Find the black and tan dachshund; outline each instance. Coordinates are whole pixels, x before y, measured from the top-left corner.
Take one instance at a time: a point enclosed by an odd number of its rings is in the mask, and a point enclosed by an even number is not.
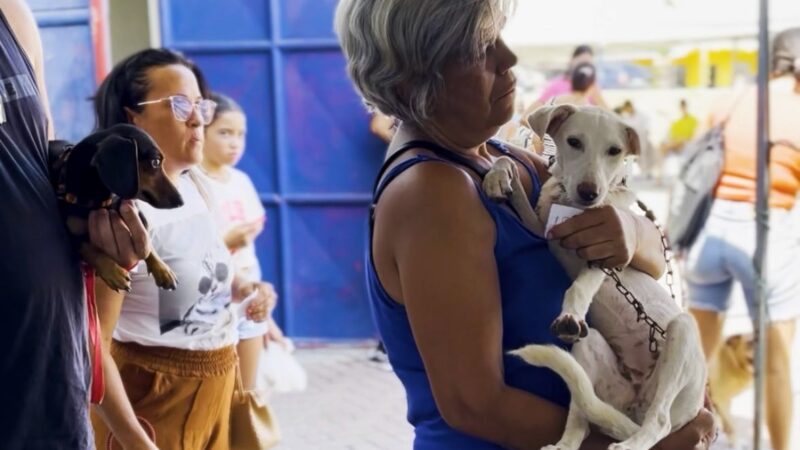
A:
[[[91,244],[88,239],[88,216],[91,211],[103,208],[118,210],[122,200],[137,199],[144,201],[156,208],[165,209],[180,207],[183,203],[182,197],[163,171],[163,154],[151,137],[139,128],[128,124],[119,124],[89,136],[72,147],[60,140],[50,144],[51,178],[67,228],[79,246],[81,256],[113,290],[130,290],[130,278],[128,272],[117,264],[113,259]],[[145,260],[148,270],[153,276],[157,285],[163,289],[175,289],[177,280],[174,274],[155,252],[151,251]],[[145,217],[140,214],[141,221],[146,225]]]

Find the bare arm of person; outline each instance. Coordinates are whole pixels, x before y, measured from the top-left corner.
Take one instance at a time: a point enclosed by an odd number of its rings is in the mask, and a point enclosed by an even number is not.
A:
[[[152,450],[157,448],[149,438],[137,419],[132,406],[128,398],[117,366],[110,353],[110,349],[113,332],[116,326],[120,313],[124,295],[109,288],[102,280],[98,279],[96,285],[97,310],[100,322],[102,340],[103,364],[105,384],[105,395],[102,404],[92,406],[112,432],[117,440],[127,449],[141,449]]]
[[[376,261],[387,255],[397,270],[395,284],[386,287],[406,308],[413,333],[425,366],[437,406],[448,424],[465,433],[511,448],[519,449],[538,448],[558,441],[564,429],[567,414],[564,409],[527,392],[507,386],[503,377],[501,308],[498,277],[493,249],[496,236],[493,222],[484,208],[470,178],[452,167],[431,163],[412,168],[398,178],[387,189],[378,206],[374,244]],[[693,448],[707,432],[707,417],[702,415],[688,426],[668,438],[657,447],[664,450]],[[604,436],[593,434],[584,442],[583,449],[606,449],[611,440]]]
[[[110,256],[123,267],[130,267],[149,254],[149,239],[134,207],[130,204],[127,209],[123,209],[117,217],[100,216],[98,220],[90,220],[90,235],[92,243]],[[55,132],[49,105],[44,73],[44,59],[41,38],[32,12],[26,2],[19,0],[2,0],[0,4],[10,26],[34,70],[40,100],[48,121],[48,139],[54,139]],[[98,219],[98,214],[93,212],[94,219]]]
[[[426,368],[436,402],[446,422],[458,430],[511,448],[536,449],[557,441],[564,428],[566,413],[562,408],[519,389],[511,388],[504,383],[502,361],[502,332],[499,284],[494,257],[495,231],[493,221],[483,207],[471,179],[458,169],[434,163],[414,167],[395,180],[386,190],[377,210],[375,242],[376,253],[385,251],[392,255],[397,268],[398,290],[403,294],[396,297],[405,304],[414,335]],[[590,442],[607,446],[609,441],[593,436]]]
[[[48,139],[53,140],[55,135],[45,83],[44,70],[44,58],[40,34],[32,12],[26,1],[19,0],[8,0],[0,2],[3,12],[23,51],[34,70],[40,100],[48,122]]]

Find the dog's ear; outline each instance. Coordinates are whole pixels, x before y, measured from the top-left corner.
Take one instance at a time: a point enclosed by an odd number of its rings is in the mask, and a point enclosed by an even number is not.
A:
[[[629,126],[625,126],[624,130],[628,146],[628,156],[635,155],[640,155],[641,147],[641,143],[640,138],[636,130]]]
[[[91,162],[92,166],[96,168],[102,182],[115,194],[124,199],[134,198],[138,194],[139,186],[138,153],[136,142],[131,139],[127,139],[113,134],[106,137],[98,143],[96,152]]]
[[[577,108],[572,105],[565,104],[556,106],[545,106],[541,107],[532,113],[526,120],[531,129],[541,138],[546,134],[554,135],[558,130],[571,115],[577,112]]]

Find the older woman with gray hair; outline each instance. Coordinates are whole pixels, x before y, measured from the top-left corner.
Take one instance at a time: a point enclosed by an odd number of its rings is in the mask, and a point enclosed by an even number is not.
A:
[[[481,179],[495,159],[506,154],[515,160],[529,197],[535,201],[548,174],[544,162],[536,156],[489,139],[513,115],[516,59],[499,35],[513,2],[505,0],[341,0],[334,21],[354,85],[369,106],[402,121],[393,139],[375,192],[367,282],[374,314],[392,366],[406,389],[409,421],[415,428],[415,450],[458,449],[539,448],[557,441],[564,429],[569,393],[561,379],[551,371],[526,365],[506,352],[532,342],[562,345],[548,330],[557,315],[570,280],[548,249],[546,240],[527,231],[510,208],[490,201],[481,188]],[[651,223],[626,211],[609,208],[588,211],[552,230],[552,237],[586,258],[609,268],[629,263],[656,277],[664,271],[659,234]],[[659,448],[685,450],[696,446],[712,428],[709,415],[705,413],[661,444]],[[611,442],[607,437],[590,435],[582,448],[605,448]]]

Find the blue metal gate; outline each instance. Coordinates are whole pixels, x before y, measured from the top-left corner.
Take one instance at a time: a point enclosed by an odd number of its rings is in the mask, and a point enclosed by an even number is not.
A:
[[[42,38],[46,84],[57,137],[63,139],[75,141],[85,136],[94,127],[94,115],[89,99],[93,94],[96,87],[94,49],[91,28],[91,14],[89,0],[28,0],[33,10]]]
[[[371,337],[375,333],[365,292],[364,255],[367,210],[373,178],[383,156],[384,146],[369,133],[369,117],[346,77],[343,58],[333,33],[333,13],[337,0],[160,0],[162,45],[184,52],[201,66],[212,87],[240,101],[248,116],[247,150],[240,165],[253,179],[268,212],[267,229],[256,243],[265,278],[275,284],[281,297],[277,317],[288,334],[304,338],[345,339]]]

